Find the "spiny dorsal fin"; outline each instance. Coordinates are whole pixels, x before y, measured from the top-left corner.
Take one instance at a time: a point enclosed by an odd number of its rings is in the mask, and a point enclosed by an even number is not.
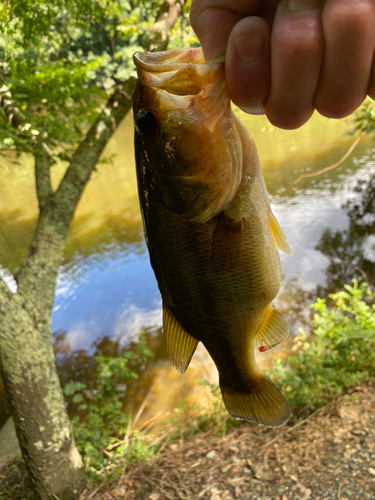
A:
[[[277,220],[270,207],[270,227],[272,236],[275,243],[278,248],[289,256],[291,254],[291,250],[289,245],[286,239],[286,237]]]
[[[277,310],[273,304],[271,304],[266,309],[262,323],[254,339],[255,347],[261,352],[272,350],[284,341],[289,336],[289,328],[282,314]]]
[[[289,406],[285,398],[272,382],[261,371],[251,382],[245,390],[237,391],[220,383],[223,400],[227,410],[234,418],[242,419],[257,423],[269,427],[277,427],[286,423],[290,416],[290,411]]]
[[[223,272],[233,271],[240,260],[243,243],[243,220],[235,221],[233,220],[223,212],[219,215],[219,220],[214,232],[212,244],[211,257],[211,265],[215,268]]]
[[[176,318],[165,303],[163,303],[163,320],[164,338],[169,356],[175,368],[181,373],[185,372],[197,347],[199,341],[189,333],[186,330]]]

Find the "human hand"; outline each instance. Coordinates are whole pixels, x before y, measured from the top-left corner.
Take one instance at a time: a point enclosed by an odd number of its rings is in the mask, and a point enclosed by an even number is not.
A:
[[[201,42],[206,61],[226,52],[225,70],[227,82],[233,102],[247,113],[265,114],[273,125],[286,129],[294,129],[304,124],[310,117],[315,109],[326,118],[343,118],[355,110],[367,95],[375,99],[375,0],[273,0],[193,0],[190,17],[192,26]]]

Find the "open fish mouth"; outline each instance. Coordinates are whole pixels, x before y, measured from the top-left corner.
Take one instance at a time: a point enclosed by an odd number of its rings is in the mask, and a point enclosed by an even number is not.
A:
[[[163,178],[169,177],[169,181],[160,190],[160,197],[163,204],[192,221],[204,223],[220,213],[233,199],[242,181],[242,144],[236,121],[231,112],[229,94],[225,79],[224,56],[205,62],[201,47],[190,49],[176,49],[163,52],[135,53],[134,58],[139,80],[134,100],[135,124],[144,146],[144,150],[152,154],[154,144],[158,143],[158,150],[164,153],[163,160],[155,154],[155,159],[152,164],[155,171],[154,183],[161,186],[161,179],[155,166],[158,165]],[[147,137],[143,135],[140,127],[143,114],[152,112],[161,132]],[[201,145],[190,165],[185,159],[192,156],[191,152],[198,143]],[[172,165],[172,157],[185,166],[179,170]],[[186,134],[190,137],[190,148],[186,144]],[[180,131],[185,127],[184,134]],[[193,143],[193,135],[196,139]]]
[[[197,95],[210,80],[213,84],[213,74],[223,65],[224,59],[224,55],[205,63],[204,59],[202,49],[199,47],[191,49],[178,49],[162,52],[136,52],[133,57],[134,62],[138,69],[138,77],[143,85],[159,88],[167,87],[168,92],[178,95]],[[216,81],[223,77],[223,73],[216,77]]]

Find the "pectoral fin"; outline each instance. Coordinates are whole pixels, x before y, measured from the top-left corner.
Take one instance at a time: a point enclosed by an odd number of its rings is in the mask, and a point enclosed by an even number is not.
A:
[[[220,214],[218,223],[215,229],[213,237],[211,255],[211,265],[215,268],[223,272],[232,271],[240,260],[243,243],[243,220],[235,221],[233,220],[223,212]]]
[[[199,341],[189,333],[187,331],[181,324],[170,310],[167,305],[163,302],[163,320],[164,338],[169,356],[175,368],[181,373],[185,372],[197,347]]]
[[[288,403],[282,394],[275,386],[270,379],[260,372],[249,384],[248,388],[238,391],[224,385],[220,383],[223,400],[227,410],[234,418],[242,419],[257,423],[269,427],[275,427],[283,425],[290,418],[290,411]]]
[[[286,237],[277,220],[271,209],[270,210],[270,227],[272,236],[275,243],[278,248],[289,256],[291,254],[291,250],[289,245],[286,239]]]
[[[259,328],[254,340],[255,342],[255,346],[259,351],[263,352],[274,349],[287,338],[289,334],[289,328],[282,314],[272,304],[267,307],[261,326]]]

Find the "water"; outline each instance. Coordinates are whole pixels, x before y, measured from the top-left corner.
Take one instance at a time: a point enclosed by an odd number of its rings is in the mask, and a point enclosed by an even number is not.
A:
[[[134,414],[151,387],[153,391],[145,415],[164,414],[177,406],[180,400],[197,403],[207,395],[207,389],[196,384],[199,379],[216,380],[216,371],[204,348],[200,346],[186,374],[182,376],[173,369],[168,359],[161,335],[161,299],[147,255],[137,197],[132,140],[132,118],[128,115],[106,149],[105,155],[116,155],[112,164],[100,165],[87,186],[70,229],[65,257],[59,272],[52,321],[52,331],[59,334],[57,350],[63,382],[77,378],[75,371],[80,370],[78,379],[90,378],[90,361],[94,352],[109,352],[117,346],[130,343],[141,329],[147,330],[150,346],[157,355],[140,375],[139,381],[128,389],[127,406]],[[303,173],[315,172],[337,162],[346,152],[354,140],[343,135],[350,126],[347,121],[330,121],[317,115],[298,131],[290,132],[278,130],[271,126],[264,117],[249,117],[239,112],[257,143],[273,210],[286,234],[293,253],[291,257],[281,254],[284,282],[276,303],[287,318],[294,335],[300,326],[310,328],[310,311],[308,307],[318,293],[324,295],[351,279],[354,273],[365,272],[371,277],[374,259],[374,222],[371,215],[372,190],[371,179],[375,172],[375,143],[369,139],[363,139],[348,159],[337,168],[322,175],[293,182]],[[37,210],[32,164],[29,158],[22,158],[22,166],[1,163],[0,172],[0,271],[11,282],[11,275],[25,254],[36,224]],[[67,165],[58,165],[53,168],[53,183],[56,188]],[[0,425],[6,416],[4,399],[0,399]],[[264,366],[272,358],[262,355],[259,362]],[[276,351],[274,356],[286,355],[284,346]],[[80,361],[81,367],[73,363],[73,352]],[[363,193],[357,191],[358,182],[362,185]]]

